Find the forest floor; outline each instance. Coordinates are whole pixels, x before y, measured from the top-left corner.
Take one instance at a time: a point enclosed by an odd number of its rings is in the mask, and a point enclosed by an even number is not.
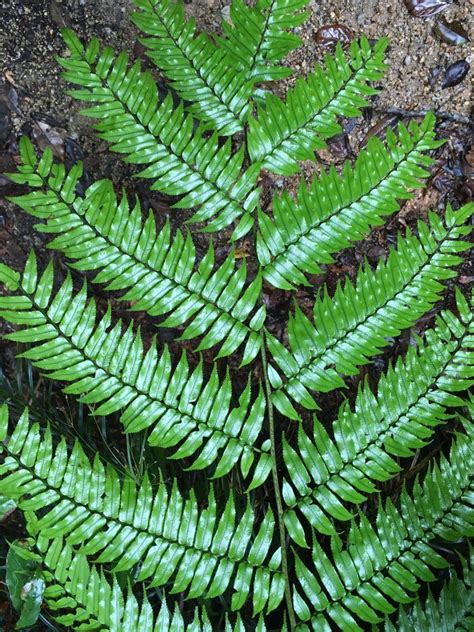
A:
[[[433,17],[421,18],[411,15],[402,0],[322,0],[318,3],[313,0],[309,4],[310,18],[298,31],[304,44],[286,60],[295,70],[295,76],[308,73],[327,51],[319,34],[322,27],[335,24],[342,25],[354,36],[364,34],[372,40],[386,35],[391,40],[388,55],[389,71],[380,86],[383,90],[360,121],[346,121],[343,133],[318,154],[317,169],[333,162],[339,167],[346,159],[352,160],[370,134],[383,135],[386,128],[408,118],[393,113],[394,109],[415,114],[431,108],[443,114],[437,132],[448,141],[437,153],[429,186],[403,205],[400,211],[355,247],[340,254],[327,271],[325,281],[332,287],[347,274],[353,278],[358,267],[365,257],[372,263],[385,256],[400,230],[415,226],[417,219],[426,217],[427,207],[441,211],[447,201],[459,206],[474,197],[474,152],[472,148],[472,68],[462,82],[452,87],[442,88],[447,68],[456,61],[463,60],[473,64],[474,16],[472,0],[460,0]],[[35,248],[42,263],[50,256],[45,247],[46,240],[33,227],[34,222],[5,198],[23,190],[1,174],[14,170],[18,159],[18,139],[23,134],[28,134],[41,150],[51,145],[57,158],[70,165],[78,159],[84,160],[85,170],[91,179],[108,178],[139,195],[144,206],[166,215],[169,209],[163,196],[149,193],[146,184],[131,178],[133,169],[107,150],[106,143],[97,139],[89,121],[78,114],[80,107],[66,92],[55,56],[64,54],[65,46],[59,34],[60,27],[69,26],[86,39],[94,35],[117,49],[124,49],[147,63],[143,47],[137,40],[137,32],[126,16],[134,3],[130,0],[0,0],[0,261],[21,270],[30,248]],[[228,0],[197,0],[186,5],[187,14],[195,16],[200,28],[214,32],[218,30],[221,19],[229,15]],[[290,299],[280,291],[269,290],[266,299],[274,330],[283,330]],[[439,20],[460,23],[468,38],[464,45],[457,46],[441,41],[434,31]],[[0,342],[0,373],[12,379],[15,373],[14,347]],[[269,187],[294,189],[297,179],[271,178],[265,175]],[[465,291],[472,282],[474,274],[466,261],[457,280]],[[9,629],[10,612],[0,599],[0,629],[4,618],[5,630]],[[227,249],[226,236],[216,243],[218,256]],[[274,89],[280,94],[295,80],[291,78]],[[196,235],[198,247],[205,248],[208,237]],[[184,215],[176,213],[172,224],[179,226]],[[122,302],[116,306],[120,316],[127,316]],[[379,366],[385,365],[393,350],[389,348]],[[105,301],[105,294],[96,288],[97,298]],[[315,168],[305,165],[304,174],[308,176]],[[65,269],[61,257],[55,256],[59,266]],[[447,294],[447,305],[452,302],[452,291]],[[298,296],[302,303],[312,297]]]

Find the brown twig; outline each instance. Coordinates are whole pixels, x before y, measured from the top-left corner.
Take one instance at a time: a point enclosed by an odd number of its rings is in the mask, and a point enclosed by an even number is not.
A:
[[[454,122],[474,128],[474,121],[469,118],[469,117],[458,114],[439,111],[433,111],[433,112],[437,119],[445,121]],[[386,114],[391,114],[411,118],[420,118],[425,116],[425,115],[432,110],[420,110],[417,111],[405,110],[397,108],[374,108],[374,111]]]

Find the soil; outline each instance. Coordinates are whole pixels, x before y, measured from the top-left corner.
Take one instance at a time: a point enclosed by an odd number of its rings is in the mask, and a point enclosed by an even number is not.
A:
[[[471,90],[473,71],[458,85],[443,89],[442,84],[447,67],[461,59],[473,64],[474,16],[472,0],[453,2],[440,14],[424,19],[411,16],[402,0],[310,0],[308,21],[297,30],[303,41],[302,46],[290,55],[287,63],[299,74],[306,74],[328,51],[314,38],[321,27],[331,24],[344,25],[355,37],[365,33],[372,40],[386,35],[390,40],[387,77],[379,84],[383,91],[360,121],[344,121],[344,133],[330,143],[328,149],[319,153],[316,165],[303,165],[305,177],[334,161],[339,167],[345,159],[352,159],[371,132],[382,135],[388,124],[392,126],[403,117],[390,113],[393,108],[416,113],[432,108],[443,114],[437,132],[449,142],[437,152],[429,187],[403,205],[401,211],[354,248],[341,253],[334,266],[328,268],[325,280],[332,289],[347,274],[352,277],[365,256],[374,264],[394,243],[397,232],[425,217],[427,208],[442,209],[447,200],[457,206],[473,198],[474,153],[471,148],[473,126],[468,123],[472,112]],[[56,155],[68,165],[79,159],[84,160],[86,172],[95,179],[109,177],[140,196],[145,207],[150,205],[159,212],[164,200],[157,194],[150,195],[143,183],[130,179],[134,169],[125,165],[95,136],[89,120],[79,115],[80,106],[66,92],[55,56],[64,54],[65,46],[59,34],[60,27],[69,26],[86,39],[94,35],[117,49],[124,49],[146,61],[143,48],[137,41],[137,32],[126,17],[133,4],[130,0],[0,0],[0,260],[21,270],[31,248],[35,248],[42,263],[51,255],[45,248],[46,240],[33,227],[34,222],[5,198],[23,190],[1,174],[14,170],[18,159],[18,139],[27,133],[41,149],[51,144]],[[186,5],[187,14],[194,15],[202,29],[218,32],[221,19],[229,15],[228,0],[197,0]],[[266,297],[270,315],[270,328],[282,335],[291,297],[281,292],[268,289]],[[438,19],[461,22],[470,40],[461,47],[442,42],[433,32]],[[12,346],[0,343],[0,378],[4,371],[11,379],[16,370]],[[266,186],[294,189],[297,179],[274,178],[265,174]],[[468,289],[474,277],[467,261],[460,270],[459,283],[464,291]],[[396,350],[395,344],[369,371],[379,373]],[[313,293],[300,292],[298,299],[303,306],[312,300]],[[273,88],[281,95],[295,79],[291,78]],[[223,253],[227,247],[225,238],[217,242],[217,251]],[[197,235],[198,246],[205,247],[207,238]],[[183,215],[174,215],[175,226],[181,224]],[[445,304],[452,303],[452,283]],[[116,304],[121,315],[125,315],[123,304]],[[96,289],[100,303],[106,295]],[[442,304],[424,320],[423,327]],[[314,286],[320,285],[322,279],[314,279]],[[0,627],[3,612],[0,598]],[[338,402],[327,401],[330,409]],[[54,255],[63,268],[61,256]],[[6,608],[6,628],[10,614]],[[408,338],[396,344],[408,344]]]

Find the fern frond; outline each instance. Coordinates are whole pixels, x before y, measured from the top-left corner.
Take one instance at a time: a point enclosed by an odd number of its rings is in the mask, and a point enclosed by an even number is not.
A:
[[[297,514],[302,514],[316,530],[326,534],[336,534],[333,520],[349,520],[353,516],[344,503],[359,505],[366,501],[368,494],[378,491],[374,483],[386,481],[400,472],[400,466],[393,457],[408,457],[428,443],[436,426],[450,418],[446,408],[465,405],[464,401],[455,394],[468,388],[474,382],[474,315],[462,295],[458,292],[457,301],[460,319],[447,310],[437,318],[437,327],[426,332],[426,345],[419,348],[410,348],[405,359],[401,359],[380,379],[376,395],[366,384],[360,389],[352,412],[347,401],[342,406],[332,428],[333,441],[322,424],[316,420],[311,439],[300,426],[298,436],[298,450],[284,442],[283,453],[288,476],[283,482],[283,495],[288,506],[285,516],[285,523],[289,534],[300,546],[307,546],[303,526]]]
[[[195,131],[192,115],[184,113],[183,105],[174,106],[170,93],[158,104],[158,89],[150,72],[141,72],[138,61],[128,70],[128,56],[122,52],[117,58],[108,46],[100,53],[97,41],[92,39],[86,49],[73,33],[66,30],[63,34],[72,56],[58,60],[65,69],[63,78],[83,88],[69,93],[76,98],[92,104],[81,113],[102,120],[95,125],[100,137],[110,142],[112,150],[126,155],[125,162],[150,165],[138,175],[155,180],[150,188],[175,196],[184,196],[175,204],[174,208],[189,208],[201,205],[189,221],[194,223],[213,219],[205,229],[209,231],[220,230],[241,217],[241,223],[235,235],[240,237],[251,228],[253,221],[251,214],[258,202],[259,192],[254,186],[261,167],[258,163],[250,166],[245,172],[241,171],[245,151],[243,147],[233,154],[230,139],[221,145],[216,133],[209,138],[201,127]]]
[[[383,632],[432,632],[442,630],[447,632],[468,631],[474,629],[474,557],[472,549],[470,562],[463,564],[464,568],[463,578],[455,575],[445,584],[437,600],[430,590],[424,604],[419,597],[410,610],[400,609],[396,627],[387,619]]]
[[[212,487],[205,509],[200,509],[193,490],[186,499],[180,492],[175,479],[170,491],[162,482],[154,492],[147,475],[139,487],[129,477],[121,482],[117,472],[109,464],[105,466],[97,456],[91,464],[78,442],[69,453],[64,439],[54,448],[49,426],[42,437],[37,423],[30,427],[26,410],[8,439],[8,409],[4,405],[0,410],[0,438],[3,442],[4,463],[0,467],[0,493],[17,501],[31,529],[45,538],[63,538],[70,546],[79,547],[82,554],[95,557],[97,563],[114,563],[113,572],[127,571],[140,564],[137,581],[147,580],[150,586],[171,585],[170,594],[186,592],[188,599],[204,596],[211,598],[223,594],[229,585],[233,586],[232,606],[235,611],[243,606],[252,588],[254,613],[275,608],[281,601],[284,587],[283,577],[279,571],[280,551],[276,550],[266,564],[273,536],[274,519],[270,508],[254,534],[254,514],[249,501],[240,519],[236,524],[236,508],[231,495],[220,516]]]
[[[289,90],[286,101],[282,101],[274,95],[266,95],[264,106],[258,106],[257,118],[249,117],[248,149],[252,160],[261,162],[264,168],[281,175],[290,175],[299,171],[298,160],[314,160],[314,150],[323,148],[325,144],[323,139],[337,134],[340,130],[340,126],[336,121],[338,116],[354,117],[360,115],[361,109],[369,104],[364,97],[375,94],[376,90],[366,83],[381,79],[385,66],[383,61],[387,40],[382,39],[371,48],[366,38],[361,38],[360,42],[352,41],[349,60],[343,55],[342,47],[338,45],[334,57],[327,55],[324,67],[319,67],[305,79],[301,78],[297,80],[295,87]]]
[[[401,494],[399,512],[390,500],[378,511],[375,529],[364,515],[352,525],[347,546],[343,548],[341,539],[334,535],[331,542],[332,560],[316,541],[312,549],[313,572],[297,556],[295,568],[301,590],[293,589],[295,611],[300,620],[310,623],[313,630],[329,630],[332,621],[344,632],[364,632],[358,621],[376,625],[395,610],[394,603],[410,603],[419,589],[421,581],[432,581],[436,578],[431,569],[444,568],[449,564],[429,543],[435,539],[454,541],[474,535],[474,427],[466,422],[466,435],[458,435],[450,453],[449,460],[442,455],[439,465],[435,464],[426,476],[422,486],[417,480],[410,495],[405,491]]]
[[[286,57],[290,51],[299,46],[301,39],[292,32],[287,32],[302,24],[308,16],[307,12],[300,11],[308,4],[308,0],[257,0],[255,6],[249,6],[242,0],[233,0],[230,7],[230,13],[231,23],[224,21],[221,26],[225,37],[218,39],[220,45],[224,48],[231,59],[236,63],[238,68],[246,71],[246,76],[257,82],[277,80],[286,77],[293,72],[289,67],[274,64]]]
[[[172,614],[163,598],[157,617],[153,612],[152,607],[145,593],[138,600],[129,587],[127,591],[122,590],[114,574],[110,580],[99,565],[90,565],[85,555],[76,552],[60,538],[50,540],[38,535],[28,541],[31,550],[26,550],[26,555],[41,568],[43,576],[47,584],[43,600],[53,613],[54,621],[68,628],[84,631],[117,632],[213,632],[205,608],[195,608],[193,621],[186,624],[176,603]],[[225,632],[244,632],[240,615],[237,615],[235,626],[230,625],[227,616]],[[24,545],[21,554],[25,555]],[[266,629],[261,627],[262,632]]]
[[[245,70],[236,68],[224,49],[215,45],[206,33],[196,34],[196,22],[194,18],[186,19],[182,2],[171,0],[134,0],[134,4],[140,10],[131,14],[131,19],[140,30],[150,37],[143,37],[139,39],[148,49],[147,55],[166,76],[172,87],[183,100],[191,102],[187,110],[204,123],[209,123],[222,135],[231,135],[242,130],[250,109],[250,96],[253,84],[249,75]]]
[[[257,252],[264,278],[276,287],[289,290],[300,284],[309,285],[305,277],[306,273],[317,274],[321,273],[320,263],[328,264],[333,262],[332,254],[363,238],[371,227],[381,225],[382,218],[399,210],[398,200],[411,197],[407,189],[422,187],[420,180],[430,174],[425,168],[433,162],[425,153],[440,144],[433,140],[435,119],[433,115],[428,115],[419,127],[413,120],[408,130],[400,123],[398,140],[391,130],[387,131],[387,147],[375,136],[371,137],[366,149],[360,153],[353,169],[346,161],[341,177],[334,168],[314,179],[309,188],[302,179],[296,200],[287,193],[274,197],[272,207],[272,220],[264,211],[259,211],[259,230],[257,234]]]
[[[36,224],[38,231],[59,235],[48,245],[76,261],[70,266],[80,271],[91,270],[97,271],[94,282],[106,283],[109,290],[129,290],[120,298],[133,302],[132,311],[143,310],[153,316],[169,315],[160,327],[179,327],[188,322],[180,340],[188,340],[203,335],[198,351],[222,344],[218,357],[228,356],[245,342],[242,364],[247,364],[257,355],[262,343],[261,329],[265,315],[265,307],[255,308],[261,289],[261,276],[247,285],[247,273],[245,260],[237,270],[233,252],[219,268],[214,267],[214,252],[212,244],[197,267],[195,246],[189,231],[185,236],[179,231],[172,239],[169,222],[158,233],[154,216],[151,212],[144,222],[138,199],[131,211],[125,193],[119,203],[111,180],[99,181],[88,188],[82,198],[77,193],[77,184],[82,174],[82,164],[75,165],[67,175],[62,165],[53,164],[51,151],[47,150],[39,162],[35,161],[24,165],[21,173],[10,175],[17,182],[26,183],[39,190],[10,199],[32,216],[46,220],[46,224]],[[24,147],[30,141],[22,139],[22,155],[29,161],[35,154],[32,146]]]
[[[438,300],[443,287],[439,281],[457,276],[452,268],[463,260],[458,254],[469,248],[469,244],[459,238],[470,233],[470,227],[464,224],[474,209],[474,204],[470,203],[457,211],[447,207],[444,222],[434,213],[429,214],[430,225],[418,222],[418,238],[408,232],[404,239],[399,236],[398,249],[391,251],[386,262],[381,261],[373,272],[367,264],[359,272],[355,286],[348,281],[344,287],[338,286],[332,299],[325,288],[314,304],[314,325],[297,306],[294,315],[290,317],[288,328],[289,350],[273,336],[267,334],[267,342],[274,361],[283,375],[279,374],[274,366],[270,366],[269,378],[275,390],[272,399],[277,408],[288,417],[297,419],[298,415],[290,401],[289,396],[307,409],[316,409],[317,405],[308,390],[326,392],[345,385],[341,376],[356,375],[358,365],[364,365],[386,345],[388,337],[398,335],[402,330],[411,326]]]
[[[151,445],[163,448],[180,447],[169,457],[174,459],[190,457],[199,452],[189,469],[202,469],[216,463],[214,477],[222,477],[240,460],[243,475],[247,476],[256,456],[258,460],[251,486],[261,485],[272,467],[269,452],[254,447],[262,427],[265,409],[265,399],[261,387],[255,400],[251,402],[250,379],[240,396],[238,406],[231,409],[232,389],[229,373],[221,383],[215,366],[208,380],[204,380],[202,360],[192,372],[184,352],[174,369],[167,346],[159,356],[154,340],[145,354],[139,332],[134,334],[132,324],[124,332],[120,321],[113,325],[110,310],[96,323],[96,307],[93,300],[88,302],[86,283],[78,293],[73,294],[70,275],[53,298],[53,269],[51,263],[38,279],[35,256],[32,252],[21,279],[3,264],[0,268],[0,281],[9,283],[15,294],[0,298],[0,316],[9,322],[26,326],[23,330],[8,335],[7,339],[28,343],[32,347],[22,354],[52,379],[70,382],[64,392],[82,395],[81,402],[98,405],[94,412],[98,415],[107,415],[118,410],[123,410],[120,418],[126,432],[132,433],[147,429],[151,430],[148,440]]]

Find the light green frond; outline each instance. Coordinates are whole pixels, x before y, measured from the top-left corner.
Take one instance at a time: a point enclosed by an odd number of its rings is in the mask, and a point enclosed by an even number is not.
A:
[[[410,457],[429,442],[436,427],[452,416],[446,411],[448,407],[464,406],[465,402],[455,393],[468,389],[474,380],[474,317],[472,309],[458,292],[459,319],[447,310],[437,318],[437,327],[426,332],[426,344],[416,349],[411,347],[403,360],[399,359],[380,380],[375,395],[367,384],[360,388],[353,411],[347,401],[341,406],[338,417],[332,427],[333,440],[320,422],[315,421],[313,436],[309,437],[301,425],[298,434],[298,447],[294,448],[285,442],[282,449],[288,477],[283,480],[283,495],[288,507],[285,513],[285,522],[289,534],[300,546],[306,546],[304,523],[306,518],[314,529],[325,534],[336,534],[335,520],[350,520],[353,516],[350,505],[360,505],[367,500],[367,495],[377,491],[376,484],[390,479],[400,473],[400,467],[394,457]]]
[[[468,632],[474,628],[474,556],[471,548],[471,559],[469,563],[464,562],[464,572],[462,578],[454,574],[444,586],[437,600],[429,589],[425,602],[418,598],[413,606],[409,609],[401,608],[397,621],[396,628],[388,619],[385,624],[383,632],[433,632],[438,631],[448,632],[463,631]]]
[[[113,632],[213,632],[205,608],[195,608],[193,620],[186,624],[176,603],[172,613],[164,599],[156,616],[145,592],[138,599],[130,589],[123,591],[114,574],[110,578],[99,565],[89,565],[86,556],[77,552],[60,538],[49,540],[38,534],[36,540],[30,537],[28,542],[32,550],[26,553],[38,565],[47,584],[44,600],[55,621],[69,629],[88,631]],[[228,623],[226,632],[243,632],[241,617],[237,614],[235,626]],[[25,555],[24,545],[21,552]]]
[[[474,204],[470,203],[457,211],[447,208],[444,223],[436,213],[429,213],[430,225],[418,222],[418,238],[408,232],[404,239],[399,236],[398,249],[391,251],[386,262],[381,260],[374,272],[367,264],[360,270],[354,286],[348,280],[345,285],[337,287],[334,297],[330,297],[326,287],[314,304],[314,325],[298,307],[290,318],[288,328],[289,350],[273,336],[267,335],[268,346],[275,365],[270,366],[269,378],[275,390],[272,397],[274,403],[281,412],[296,420],[298,416],[289,398],[309,409],[318,408],[309,390],[326,392],[345,385],[342,376],[357,375],[357,366],[364,365],[388,343],[388,338],[399,335],[402,330],[411,326],[438,300],[443,287],[440,281],[454,277],[456,273],[452,268],[462,261],[459,253],[469,248],[469,244],[459,238],[470,233],[470,227],[464,224],[474,210]]]
[[[249,117],[248,149],[252,160],[262,162],[264,168],[281,175],[291,175],[299,170],[298,161],[314,159],[314,150],[325,146],[324,139],[337,134],[340,130],[340,126],[336,121],[338,116],[354,117],[360,115],[360,109],[369,105],[365,97],[377,93],[367,82],[379,81],[385,68],[383,61],[387,40],[381,39],[372,49],[364,37],[358,42],[352,41],[349,60],[343,55],[342,47],[338,45],[334,57],[327,56],[324,67],[319,67],[306,78],[298,79],[294,88],[289,90],[286,102],[273,95],[267,95],[264,106],[259,106],[256,118]]]
[[[142,37],[140,41],[148,48],[147,55],[165,75],[172,87],[183,100],[192,104],[186,109],[204,123],[208,123],[222,135],[230,135],[242,130],[250,109],[250,95],[253,83],[250,75],[241,68],[237,69],[227,55],[226,50],[215,45],[208,35],[202,32],[197,34],[195,18],[186,19],[182,2],[170,0],[134,0],[134,4],[140,10],[131,14],[131,18],[137,27],[149,37]]]
[[[286,77],[293,72],[290,68],[275,64],[287,56],[290,51],[299,46],[301,39],[291,31],[303,23],[308,16],[307,12],[300,11],[308,4],[308,0],[257,0],[255,6],[250,6],[243,0],[233,0],[230,7],[230,23],[225,21],[221,24],[225,37],[218,39],[219,43],[226,51],[239,69],[245,70],[247,77],[252,78],[257,82],[277,80]]]
[[[189,221],[198,222],[212,220],[205,229],[209,231],[220,230],[242,217],[236,236],[240,236],[251,229],[253,221],[251,214],[258,202],[259,191],[254,187],[261,166],[254,164],[242,173],[245,148],[233,153],[230,139],[221,145],[216,133],[209,137],[202,128],[195,130],[192,115],[185,115],[182,103],[175,107],[170,93],[159,103],[157,86],[150,72],[141,72],[139,62],[128,68],[128,56],[122,52],[117,58],[109,47],[99,52],[97,40],[92,40],[86,49],[71,31],[66,30],[63,35],[71,53],[70,57],[58,59],[65,70],[63,78],[83,88],[69,92],[75,98],[92,104],[81,113],[101,120],[95,125],[100,137],[110,142],[112,150],[126,155],[125,161],[134,164],[149,165],[138,175],[154,180],[151,189],[175,196],[183,196],[173,207],[178,208],[200,207]]]
[[[8,335],[9,339],[29,344],[30,348],[22,354],[51,379],[68,382],[65,392],[80,395],[83,403],[96,406],[95,415],[107,415],[121,409],[121,421],[127,434],[149,429],[149,445],[165,448],[179,447],[169,458],[178,459],[195,456],[190,470],[203,469],[215,464],[214,477],[221,477],[240,461],[242,473],[246,477],[256,460],[252,486],[256,486],[266,480],[271,464],[269,452],[254,447],[262,428],[266,402],[261,388],[252,402],[250,380],[240,395],[238,406],[232,407],[233,393],[229,373],[220,381],[215,365],[210,376],[205,380],[202,361],[192,370],[185,352],[174,367],[168,348],[159,353],[154,340],[145,353],[140,333],[134,334],[132,324],[125,331],[120,322],[112,323],[110,310],[96,323],[96,307],[93,300],[88,302],[86,285],[77,293],[73,293],[70,275],[53,297],[53,269],[51,263],[38,279],[35,256],[31,253],[16,294],[0,298],[0,316],[12,324],[23,325],[24,329]]]
[[[474,431],[472,425],[466,424],[466,435],[458,435],[448,458],[442,456],[439,465],[435,464],[426,476],[422,486],[416,481],[411,496],[404,490],[401,495],[398,511],[390,501],[378,511],[375,528],[364,515],[352,525],[347,546],[343,546],[339,536],[333,536],[331,543],[331,556],[316,541],[313,546],[312,570],[297,556],[295,569],[300,589],[294,588],[294,606],[299,619],[310,624],[313,630],[330,630],[333,623],[343,632],[362,632],[367,629],[367,624],[378,624],[396,609],[394,604],[406,604],[412,601],[422,582],[436,579],[432,569],[444,568],[449,565],[430,543],[434,540],[451,542],[474,535]]]
[[[144,222],[138,200],[131,210],[125,194],[119,203],[111,180],[99,181],[88,188],[81,198],[77,192],[77,185],[82,173],[82,165],[76,165],[67,175],[62,165],[52,164],[52,155],[47,151],[38,164],[30,165],[31,173],[23,168],[22,173],[10,176],[17,182],[36,184],[38,175],[42,180],[37,190],[11,199],[30,215],[46,220],[45,224],[35,225],[39,231],[57,235],[48,246],[62,251],[75,262],[70,266],[82,271],[91,270],[97,273],[93,281],[107,284],[108,290],[128,290],[121,298],[132,303],[131,309],[135,311],[143,310],[152,316],[169,316],[159,327],[180,327],[187,323],[180,340],[187,340],[202,336],[198,350],[204,350],[218,344],[222,345],[218,357],[228,356],[245,343],[242,364],[247,364],[257,355],[262,342],[261,326],[265,315],[265,307],[255,308],[261,289],[260,275],[248,285],[245,261],[236,269],[234,254],[230,254],[224,263],[215,268],[212,245],[204,256],[200,264],[196,266],[196,249],[190,234],[183,235],[179,230],[173,239],[168,222],[159,232],[152,212]],[[24,136],[23,143],[29,142]]]
[[[170,488],[161,483],[154,490],[146,476],[140,486],[130,479],[120,480],[118,473],[109,465],[105,466],[97,455],[91,464],[78,442],[70,452],[63,438],[55,447],[48,427],[42,437],[38,424],[29,425],[27,411],[23,414],[8,439],[8,413],[5,405],[0,414],[4,461],[0,468],[0,493],[17,500],[31,530],[45,538],[61,538],[87,556],[93,556],[97,564],[112,563],[114,572],[128,571],[139,564],[137,581],[146,580],[151,587],[169,585],[169,594],[186,593],[187,598],[216,597],[224,593],[229,585],[233,587],[232,604],[234,610],[240,610],[252,590],[254,613],[273,609],[280,603],[283,590],[279,548],[267,562],[273,540],[274,520],[271,510],[267,511],[259,527],[254,526],[255,517],[249,500],[243,515],[237,518],[233,496],[229,497],[223,511],[218,507],[211,487],[206,509],[201,508],[192,489],[187,498],[182,495],[175,480]]]
[[[421,187],[420,180],[430,175],[426,168],[432,162],[425,152],[438,146],[439,142],[433,141],[435,117],[429,114],[419,127],[412,121],[408,130],[400,123],[398,140],[391,130],[387,131],[387,147],[375,136],[371,137],[366,149],[360,153],[353,169],[347,161],[340,176],[334,168],[314,179],[309,188],[302,179],[296,200],[287,193],[273,198],[272,217],[259,210],[259,230],[257,236],[257,252],[264,278],[276,287],[289,290],[300,284],[309,285],[305,277],[306,273],[317,274],[322,272],[320,264],[328,264],[333,262],[332,254],[365,237],[371,227],[381,225],[384,217],[399,210],[398,200],[411,197],[407,189]]]

